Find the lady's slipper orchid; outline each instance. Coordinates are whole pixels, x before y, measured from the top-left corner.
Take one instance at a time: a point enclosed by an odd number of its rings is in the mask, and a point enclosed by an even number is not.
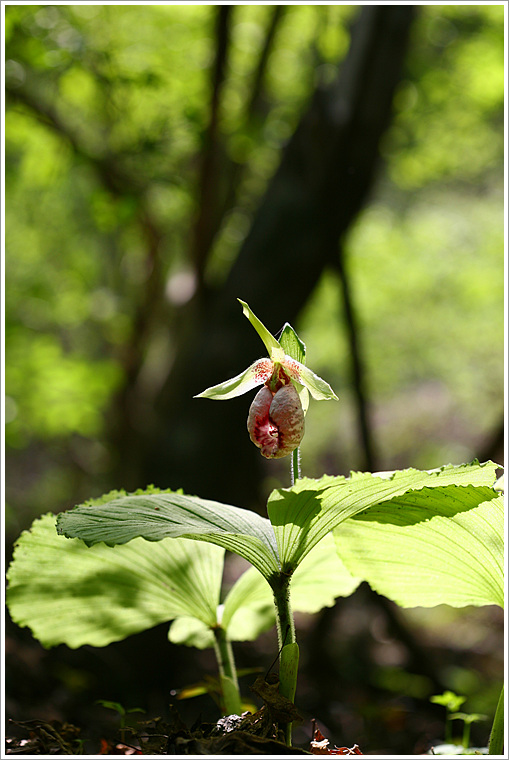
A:
[[[266,384],[257,394],[250,407],[247,424],[250,437],[253,443],[260,448],[262,455],[268,458],[280,458],[286,456],[299,446],[304,434],[304,412],[297,391],[290,381],[288,385],[282,385],[274,394]]]
[[[279,458],[287,455],[300,445],[304,432],[304,417],[308,404],[308,391],[316,400],[337,399],[336,395],[329,385],[298,360],[285,352],[283,345],[304,360],[306,349],[288,323],[283,328],[281,342],[277,341],[254,314],[246,303],[239,299],[245,315],[259,334],[269,353],[269,358],[259,359],[243,372],[227,381],[208,388],[196,397],[225,400],[241,395],[260,385],[264,386],[258,393],[252,403],[248,418],[248,429],[251,439],[266,458]]]

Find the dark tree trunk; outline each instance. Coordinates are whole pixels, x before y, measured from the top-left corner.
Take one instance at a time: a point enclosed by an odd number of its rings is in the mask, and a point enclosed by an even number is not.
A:
[[[172,487],[181,486],[200,495],[253,507],[260,497],[259,478],[263,461],[243,430],[252,394],[225,403],[191,398],[206,387],[237,374],[264,353],[263,346],[241,313],[237,297],[246,300],[273,333],[287,321],[293,322],[316,285],[324,268],[337,261],[340,240],[365,202],[375,174],[379,141],[389,122],[394,91],[401,73],[414,6],[363,6],[352,29],[351,46],[336,81],[326,87],[318,87],[308,109],[285,148],[280,165],[268,187],[249,232],[224,286],[217,290],[202,290],[200,298],[189,304],[183,317],[190,340],[181,346],[174,367],[159,399],[157,431],[145,453],[142,480]]]

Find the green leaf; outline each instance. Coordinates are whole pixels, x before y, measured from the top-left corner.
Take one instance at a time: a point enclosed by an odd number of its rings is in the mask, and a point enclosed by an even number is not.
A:
[[[179,645],[191,646],[199,649],[214,648],[214,636],[212,631],[209,626],[194,617],[180,616],[171,623],[168,633],[168,638],[170,642]]]
[[[362,580],[352,575],[338,556],[332,534],[328,534],[301,562],[292,577],[290,589],[292,610],[313,614],[326,607],[332,607],[338,597],[346,597],[353,593]]]
[[[304,365],[306,362],[306,346],[289,323],[285,323],[280,338],[279,342],[285,353],[293,359]]]
[[[275,625],[275,617],[273,596],[272,591],[266,579],[254,568],[250,568],[242,574],[229,591],[225,598],[221,619],[222,624],[226,631],[227,638],[231,641],[243,641],[254,640],[263,632]]]
[[[352,576],[338,557],[333,536],[329,535],[307,555],[292,577],[290,589],[292,609],[297,612],[314,613],[327,606],[333,606],[337,597],[351,595],[361,580]],[[269,584],[255,568],[250,568],[242,574],[229,591],[222,606],[222,612],[218,617],[226,631],[227,637],[230,641],[242,641],[255,640],[261,633],[275,626],[275,616],[273,594]],[[193,619],[180,617],[171,624],[169,638],[173,643],[184,644],[202,649],[214,646],[213,634],[202,622]]]
[[[284,352],[280,344],[272,334],[267,329],[251,310],[248,304],[240,299],[237,299],[243,308],[243,312],[262,340],[268,352],[270,358],[274,361],[281,361],[284,356]]]
[[[314,613],[327,606],[333,606],[337,597],[351,595],[361,580],[352,576],[338,556],[333,536],[329,535],[305,557],[293,575],[290,588],[292,610],[297,612]],[[222,617],[222,625],[226,628],[228,638],[233,641],[254,640],[261,632],[275,625],[274,601],[272,591],[269,585],[256,569],[252,568],[244,573],[232,587],[225,599]]]
[[[186,539],[166,539],[155,545],[137,537],[128,544],[111,548],[101,544],[88,548],[80,539],[68,540],[55,532],[56,515],[48,514],[34,521],[30,530],[23,533],[16,543],[13,560],[7,574],[9,584],[6,594],[7,603],[13,620],[21,626],[29,626],[35,637],[48,647],[63,643],[73,648],[84,645],[103,646],[181,615],[192,615],[208,625],[215,624],[223,567],[224,550],[210,544],[197,544]]]
[[[505,705],[504,696],[504,684],[502,684],[498,702],[492,727],[489,740],[488,751],[490,755],[502,755],[504,746],[504,709]]]
[[[282,572],[293,573],[307,554],[337,523],[332,520],[327,521],[332,527],[325,531],[315,540],[311,531],[326,524],[328,514],[322,509],[323,491],[336,479],[326,476],[319,480],[313,480],[306,478],[299,479],[292,488],[275,490],[270,494],[268,502],[268,514],[275,533],[281,564]]]
[[[416,492],[410,492],[345,522],[335,531],[338,552],[351,571],[367,580],[374,590],[404,607],[422,606],[426,607],[444,604],[459,607],[469,605],[504,604],[503,552],[503,498],[486,486],[448,486],[438,489],[426,488]]]
[[[261,377],[261,373],[268,369],[269,378],[272,371],[272,362],[268,359],[261,359],[256,361],[246,370],[233,378],[208,388],[204,391],[194,397],[197,398],[208,398],[216,400],[227,400],[244,394],[263,383],[265,377]]]
[[[159,494],[134,495],[118,498],[101,505],[84,504],[58,516],[57,531],[69,538],[80,538],[89,546],[104,542],[110,546],[126,543],[137,537],[142,537],[150,541],[158,541],[167,537],[191,538],[216,544],[243,556],[267,578],[280,569],[273,530],[268,520],[251,511],[216,502],[176,493],[163,493]]]
[[[483,714],[473,713],[468,714],[461,712],[457,712],[449,715],[449,720],[463,720],[467,724],[484,721],[488,719],[488,716]]]
[[[325,476],[318,480],[304,478],[298,480],[292,488],[273,491],[268,500],[268,513],[275,532],[282,571],[292,572],[312,548],[343,521],[366,509],[374,507],[410,491],[453,484],[476,484],[492,486],[495,480],[497,465],[491,462],[481,465],[475,460],[472,464],[457,466],[449,465],[440,469],[427,472],[411,469],[387,473],[352,473],[349,478]]]
[[[456,711],[465,702],[467,698],[456,694],[449,690],[445,690],[441,695],[434,695],[429,698],[430,702],[446,707],[448,711]]]

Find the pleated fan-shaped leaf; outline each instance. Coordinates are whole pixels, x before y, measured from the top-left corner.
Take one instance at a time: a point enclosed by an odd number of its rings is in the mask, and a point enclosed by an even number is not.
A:
[[[49,647],[64,643],[73,648],[88,644],[99,647],[183,615],[191,615],[207,626],[215,624],[223,570],[224,550],[211,544],[199,543],[186,539],[166,539],[154,544],[139,537],[124,545],[112,547],[101,544],[88,547],[79,539],[68,540],[55,531],[56,515],[48,514],[34,521],[30,530],[23,532],[17,542],[8,572],[7,603],[13,620],[21,626],[28,626],[43,645]]]
[[[132,494],[114,499],[102,504],[83,504],[59,515],[57,523],[57,532],[70,538],[79,538],[90,546],[103,542],[110,546],[126,543],[140,536],[150,541],[159,541],[168,537],[190,538],[215,544],[232,551],[245,558],[267,578],[278,571],[279,563],[274,533],[269,521],[254,512],[233,506],[173,492]]]
[[[412,491],[418,491],[423,488],[440,488],[450,485],[475,485],[492,487],[496,479],[497,465],[491,462],[480,464],[476,460],[470,464],[458,466],[449,465],[438,470],[424,471],[410,469],[388,473],[352,473],[349,478],[326,476],[318,480],[304,478],[297,481],[292,488],[273,491],[269,498],[268,513],[275,533],[282,571],[290,572],[296,568],[310,550],[345,520],[361,512]]]
[[[405,607],[422,606],[426,607],[444,604],[459,607],[470,605],[504,604],[504,513],[503,498],[487,487],[465,486],[449,486],[439,489],[427,488],[405,494],[345,521],[335,531],[338,552],[351,572],[361,575],[374,590]]]
[[[313,550],[307,556],[299,566],[292,578],[290,588],[292,609],[296,612],[314,613],[327,606],[333,606],[337,597],[351,595],[361,580],[352,576],[338,556],[333,538],[330,534]],[[218,617],[226,631],[227,638],[232,641],[254,640],[263,632],[275,626],[275,616],[272,590],[267,582],[255,568],[250,568],[239,577],[226,596]],[[198,620],[189,618],[177,618],[170,627],[169,637],[172,642],[202,648],[213,647],[213,636],[210,630]]]
[[[296,612],[314,613],[327,606],[333,606],[337,597],[350,595],[360,583],[360,579],[353,577],[338,556],[332,535],[329,535],[304,559],[292,577],[290,588],[292,609]],[[243,640],[254,638],[250,632],[258,627],[260,632],[275,624],[273,598],[272,591],[267,583],[253,567],[244,573],[234,585],[225,599],[222,621],[230,640]],[[267,626],[262,627],[266,618]]]

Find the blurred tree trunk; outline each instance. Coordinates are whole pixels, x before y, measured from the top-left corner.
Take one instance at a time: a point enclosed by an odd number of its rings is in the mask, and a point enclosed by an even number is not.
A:
[[[379,141],[389,122],[394,91],[400,78],[414,6],[363,6],[353,26],[350,48],[335,82],[317,88],[308,109],[283,152],[281,163],[269,186],[226,282],[219,290],[200,288],[199,296],[185,306],[181,315],[183,332],[175,363],[158,400],[156,430],[142,452],[142,467],[136,482],[154,482],[161,486],[180,487],[203,496],[253,506],[259,498],[262,459],[243,431],[252,394],[224,403],[192,398],[203,389],[237,374],[265,352],[257,336],[242,315],[237,296],[247,301],[272,332],[278,331],[287,320],[293,323],[318,281],[324,268],[337,262],[340,241],[364,203],[376,172]]]
[[[230,46],[230,27],[232,6],[218,6],[216,21],[216,54],[212,77],[212,90],[208,124],[204,138],[201,160],[198,195],[198,216],[194,226],[194,237],[191,254],[199,290],[202,286],[205,264],[218,226],[218,186],[220,182],[222,165],[221,145],[218,135],[221,95],[224,84]]]

